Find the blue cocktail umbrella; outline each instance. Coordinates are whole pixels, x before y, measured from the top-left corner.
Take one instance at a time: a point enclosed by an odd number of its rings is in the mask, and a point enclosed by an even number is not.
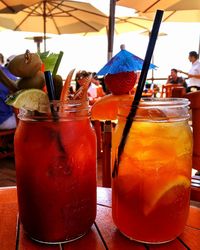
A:
[[[108,61],[108,63],[96,74],[99,75],[114,74],[122,72],[138,71],[142,69],[143,61],[144,60],[135,55],[129,52],[123,48],[123,46],[121,46],[121,51]],[[149,69],[155,69],[158,67],[151,63]]]

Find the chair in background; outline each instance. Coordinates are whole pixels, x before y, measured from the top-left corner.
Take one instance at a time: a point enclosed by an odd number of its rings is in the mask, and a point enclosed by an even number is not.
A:
[[[181,85],[183,84],[164,84],[166,85],[162,85],[161,97],[163,98],[164,97],[170,98],[171,97],[181,97],[186,93],[185,88]]]
[[[172,89],[171,97],[181,98],[184,97],[185,93],[186,95],[186,88],[182,86],[178,86],[173,88]]]
[[[102,172],[102,186],[105,187],[111,187],[111,146],[112,136],[112,132],[114,125],[109,119],[109,121],[105,121],[94,120],[92,123],[96,133],[97,141],[97,158],[101,160]]]
[[[199,174],[200,174],[200,91],[195,91],[197,92],[191,92],[186,94],[184,97],[188,98],[190,101],[190,106],[192,113],[192,120],[193,138],[193,156],[192,161],[193,169],[197,170]],[[200,175],[197,175],[193,175],[195,176],[192,176],[191,198],[191,199],[200,201]]]
[[[102,145],[102,127],[101,129],[102,125],[101,122],[98,120],[92,120],[92,124],[96,133],[97,145],[97,158],[100,158],[101,157]]]
[[[0,130],[0,149],[1,147],[0,154],[0,159],[2,159],[6,157],[12,156],[14,155],[14,151],[12,146],[9,146],[13,143],[14,137],[15,129],[12,129],[8,130]]]
[[[102,149],[102,186],[105,187],[111,187],[111,152],[112,134],[113,126],[111,121],[107,120],[109,121],[105,121],[104,126],[103,132]]]
[[[16,129],[6,129],[4,130],[0,130],[0,149],[1,147],[0,154],[0,159],[2,159],[6,157],[14,156],[14,146],[13,144],[14,140],[14,136]],[[18,117],[17,119],[18,111],[17,109],[14,109],[14,112],[16,116],[16,120],[18,124]]]

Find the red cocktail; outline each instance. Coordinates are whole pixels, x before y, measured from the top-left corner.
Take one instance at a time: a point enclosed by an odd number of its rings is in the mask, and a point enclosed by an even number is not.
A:
[[[21,116],[15,137],[15,148],[17,183],[20,219],[27,234],[32,238],[40,242],[51,243],[69,241],[79,238],[89,230],[95,219],[96,213],[96,140],[95,133],[91,126],[88,116],[87,109],[78,108],[75,106],[62,109],[52,116],[51,114],[36,116],[29,115],[29,113]]]

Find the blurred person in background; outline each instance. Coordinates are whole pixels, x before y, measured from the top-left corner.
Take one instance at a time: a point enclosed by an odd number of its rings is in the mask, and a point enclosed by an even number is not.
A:
[[[187,87],[186,83],[183,77],[179,76],[178,75],[178,70],[174,68],[172,70],[171,68],[171,73],[168,77],[166,84],[181,84],[185,87]]]
[[[91,105],[95,103],[98,99],[105,95],[105,94],[101,85],[100,86],[100,81],[99,81],[95,72],[91,73],[84,70],[80,71],[78,71],[75,77],[76,85],[76,91],[85,83],[84,78],[86,78],[92,75],[88,89],[88,94],[89,104]]]
[[[5,129],[12,129],[16,128],[16,117],[12,107],[6,104],[5,101],[7,97],[10,93],[9,89],[2,83],[0,81],[0,130]],[[8,77],[12,80],[17,80],[17,78],[9,72],[8,68],[4,66],[3,67],[4,62],[4,58],[3,54],[0,53],[0,70]]]
[[[198,90],[200,90],[200,67],[199,56],[196,51],[190,51],[189,54],[188,58],[192,65],[188,73],[181,70],[177,71],[179,72],[187,75],[189,79],[189,81],[187,87],[187,92],[194,92]]]

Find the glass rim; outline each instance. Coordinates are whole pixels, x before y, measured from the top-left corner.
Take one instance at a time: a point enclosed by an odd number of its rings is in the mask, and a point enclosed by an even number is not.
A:
[[[143,99],[142,99],[138,106],[132,106],[132,103],[128,102],[121,103],[118,108],[118,118],[122,118],[131,119],[136,121],[163,122],[175,121],[189,119],[189,113],[188,113],[190,101],[186,98],[145,98]],[[132,117],[130,116],[132,108],[137,110],[134,116]]]
[[[48,103],[53,104],[67,105],[65,106],[69,105],[69,106],[73,105],[78,106],[78,105],[80,106],[84,104],[85,104],[85,105],[89,103],[89,102],[88,100],[84,101],[82,101],[78,99],[77,100],[75,99],[76,100],[72,99],[68,99],[67,101],[53,100]]]
[[[40,108],[41,109],[32,110],[25,107],[23,107],[19,109],[20,111],[17,117],[21,120],[27,119],[28,120],[53,120],[72,119],[69,117],[75,116],[79,117],[90,116],[89,109],[90,109],[88,101],[81,102],[80,100],[72,100],[65,102],[63,102],[59,100],[53,100],[46,104],[39,104]]]
[[[185,106],[189,106],[190,102],[189,99],[185,98],[155,98],[151,97],[153,98],[143,98],[139,103],[138,108],[156,107],[162,107],[166,106],[171,107]],[[119,107],[127,106],[131,106],[133,104],[129,102],[129,103],[125,101],[120,104]]]

